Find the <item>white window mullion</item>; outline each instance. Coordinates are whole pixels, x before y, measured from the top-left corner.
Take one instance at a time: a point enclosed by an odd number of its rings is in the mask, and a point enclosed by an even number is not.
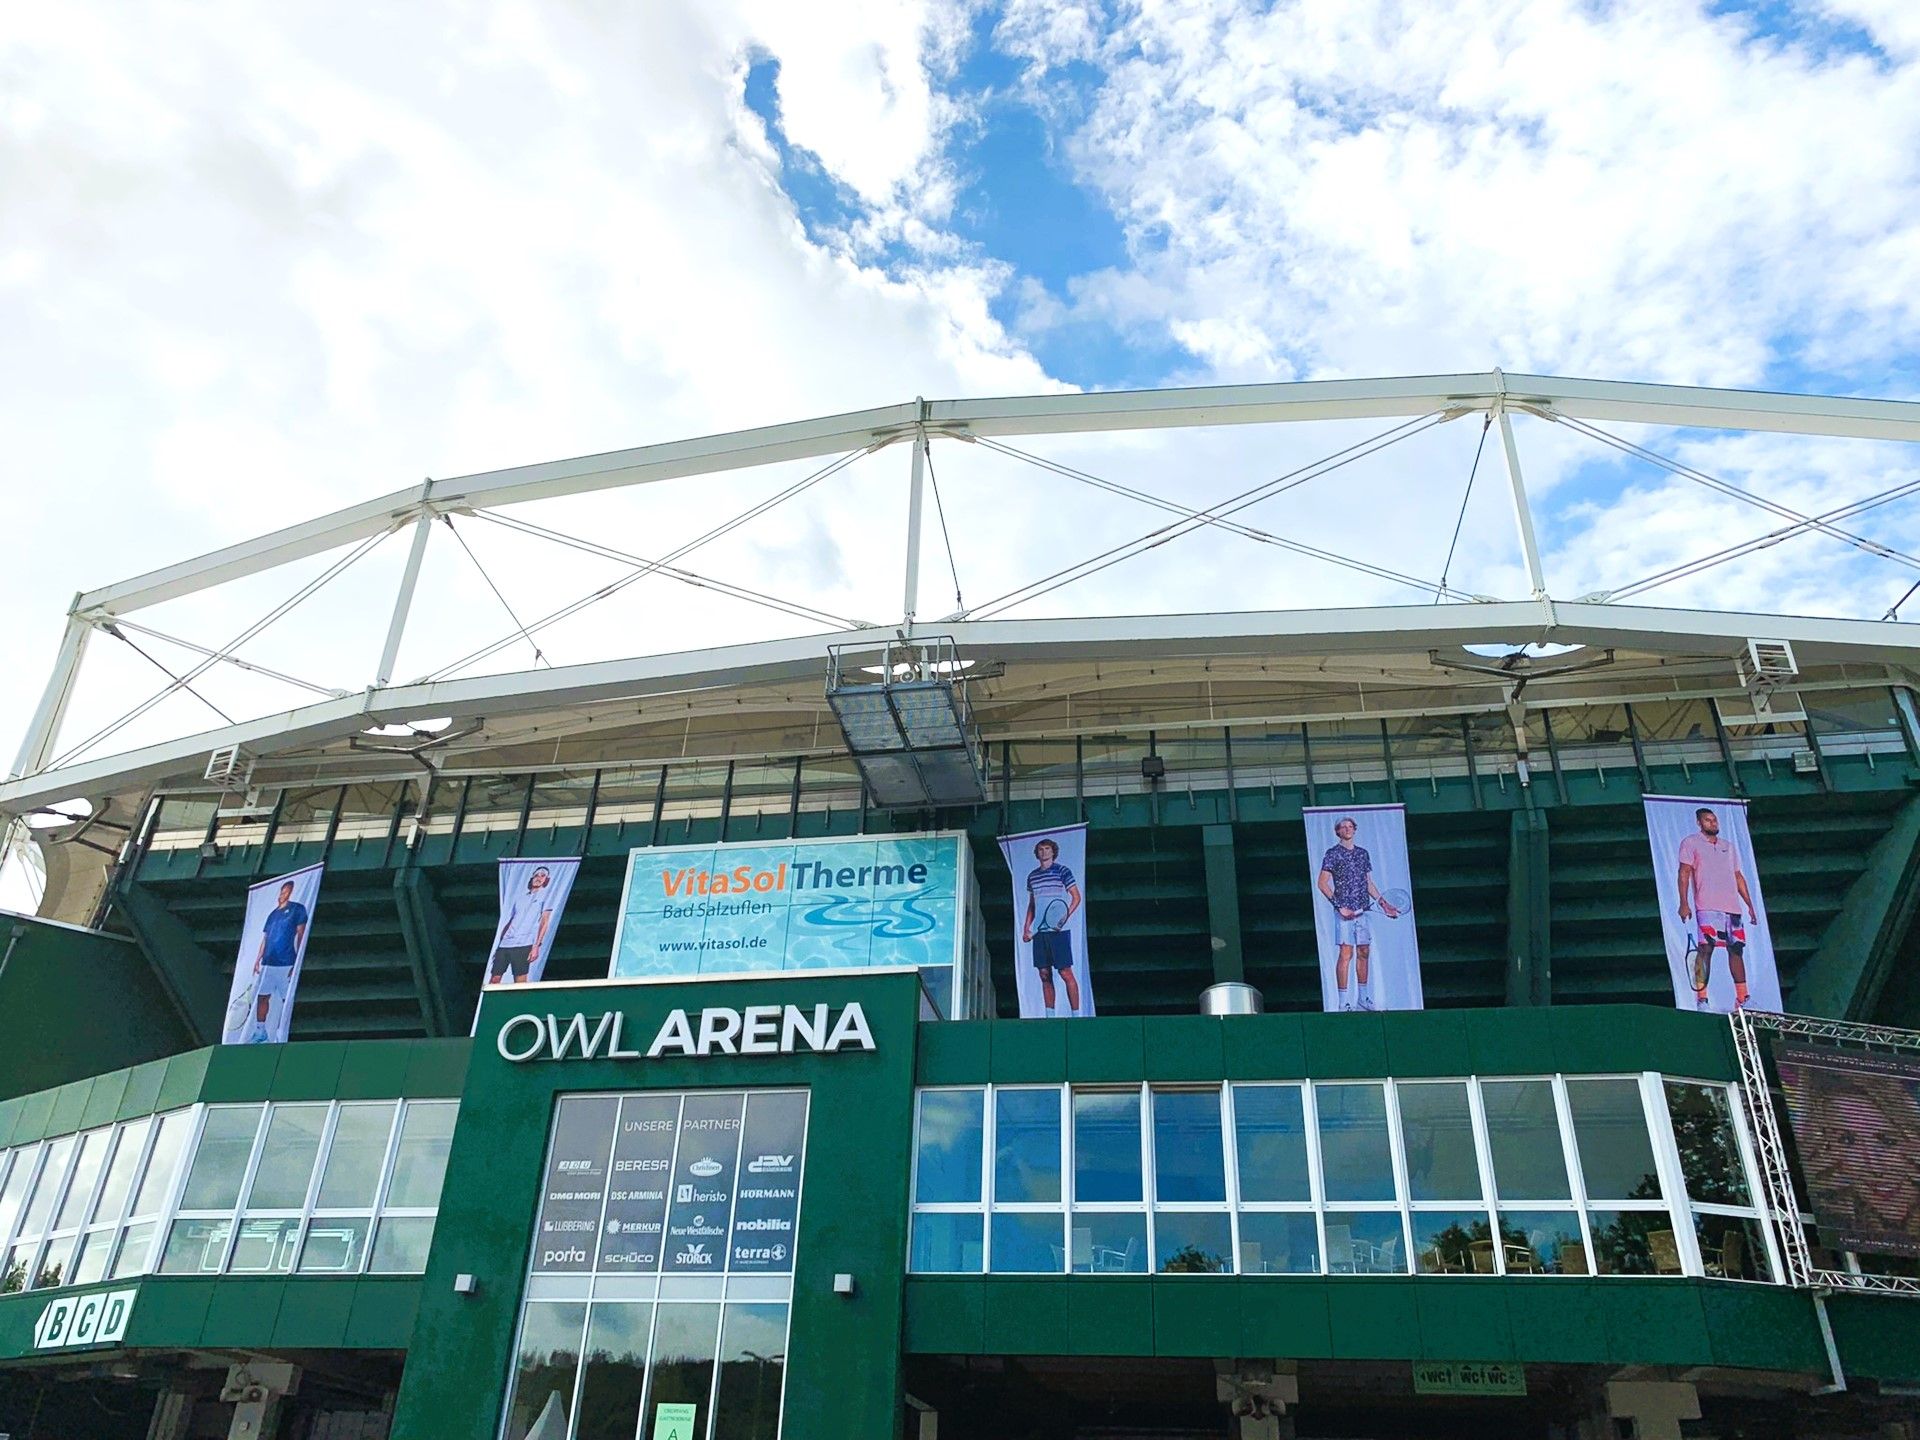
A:
[[[1650,1129],[1658,1174],[1666,1199],[1666,1208],[1674,1233],[1683,1275],[1702,1276],[1704,1271],[1691,1211],[1691,1201],[1664,1090],[1663,1076],[1649,1070],[1638,1076],[1644,1118]]]

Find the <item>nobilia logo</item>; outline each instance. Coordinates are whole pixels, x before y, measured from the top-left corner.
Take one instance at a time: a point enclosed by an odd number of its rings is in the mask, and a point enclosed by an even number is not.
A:
[[[790,1054],[802,1051],[832,1053],[847,1049],[873,1051],[877,1048],[862,1006],[854,1001],[838,1009],[822,1004],[806,1009],[791,1005],[704,1008],[693,1018],[685,1008],[669,1012],[645,1053],[624,1045],[625,1014],[612,1010],[596,1017],[518,1014],[503,1022],[495,1044],[500,1057],[518,1064],[540,1059],[585,1059],[634,1060],[676,1056]]]
[[[137,1291],[128,1289],[65,1297],[49,1302],[41,1312],[34,1329],[34,1347],[40,1350],[119,1343],[124,1337]]]

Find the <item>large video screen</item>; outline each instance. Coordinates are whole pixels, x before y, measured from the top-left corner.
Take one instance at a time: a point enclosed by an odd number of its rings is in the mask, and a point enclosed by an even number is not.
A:
[[[1807,1193],[1822,1241],[1835,1249],[1920,1256],[1920,1059],[1828,1046],[1777,1043],[1775,1053]]]

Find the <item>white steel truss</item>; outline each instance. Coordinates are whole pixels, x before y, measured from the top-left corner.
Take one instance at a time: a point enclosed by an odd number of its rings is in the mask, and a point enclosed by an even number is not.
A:
[[[458,704],[486,703],[498,714],[562,693],[579,699],[735,666],[734,679],[820,667],[826,646],[875,632],[840,632],[701,653],[408,685],[392,681],[433,520],[531,501],[837,455],[824,472],[904,440],[912,452],[902,630],[912,634],[919,563],[920,500],[933,441],[1335,420],[1445,421],[1477,413],[1499,423],[1518,543],[1531,594],[1413,617],[1411,607],[1058,621],[942,620],[962,645],[989,644],[1041,654],[1141,653],[1140,647],[1184,645],[1183,654],[1227,652],[1253,638],[1282,647],[1308,636],[1370,644],[1390,633],[1481,640],[1509,635],[1519,643],[1560,639],[1603,645],[1630,633],[1718,642],[1752,635],[1755,617],[1557,603],[1549,594],[1510,417],[1516,412],[1556,422],[1607,422],[1920,442],[1920,403],[1505,374],[1481,373],[962,400],[927,400],[427,482],[75,596],[55,666],[0,798],[0,812],[11,813],[115,780],[137,781],[174,752],[250,740],[283,743],[349,728],[370,716],[437,715]],[[270,718],[104,760],[56,764],[60,731],[91,634],[138,610],[347,546],[365,546],[410,527],[410,547],[371,687]],[[1898,666],[1920,658],[1903,625],[1768,617],[1768,634]],[[1211,523],[1206,512],[1175,505],[1181,527]],[[205,654],[191,674],[230,658],[231,645]],[[1829,517],[1798,517],[1795,528],[1828,529]]]

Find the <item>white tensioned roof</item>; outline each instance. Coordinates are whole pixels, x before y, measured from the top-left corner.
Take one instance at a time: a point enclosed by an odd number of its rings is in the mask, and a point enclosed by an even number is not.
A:
[[[977,717],[989,738],[1231,723],[1503,705],[1515,699],[1510,682],[1474,672],[1463,644],[1574,644],[1615,652],[1611,665],[1556,679],[1542,674],[1526,696],[1670,696],[1733,688],[1733,663],[1750,637],[1789,640],[1810,681],[1904,681],[1920,671],[1920,642],[1907,624],[1650,608],[1547,596],[1509,417],[1514,411],[1563,424],[1614,422],[1920,442],[1920,403],[1790,395],[1493,373],[976,400],[926,401],[438,481],[395,493],[77,596],[64,646],[11,778],[0,786],[0,812],[201,780],[210,751],[240,744],[268,771],[320,781],[408,770],[348,746],[371,725],[450,717],[465,734],[439,757],[460,770],[838,749],[821,694],[828,645],[880,645],[892,634],[950,635],[981,670],[972,686]],[[1440,605],[1028,620],[963,618],[861,629],[588,664],[405,684],[389,683],[420,561],[435,516],[479,512],[532,500],[912,443],[906,594],[916,594],[924,441],[1338,419],[1457,416],[1474,412],[1498,419],[1530,596]],[[148,606],[411,527],[414,544],[374,684],[363,690],[115,755],[52,763],[88,636]],[[1828,522],[1765,503],[1791,522],[1779,537],[1812,529],[1893,554]],[[1190,525],[1223,523],[1211,513],[1169,504]],[[698,739],[689,721],[714,721]]]

